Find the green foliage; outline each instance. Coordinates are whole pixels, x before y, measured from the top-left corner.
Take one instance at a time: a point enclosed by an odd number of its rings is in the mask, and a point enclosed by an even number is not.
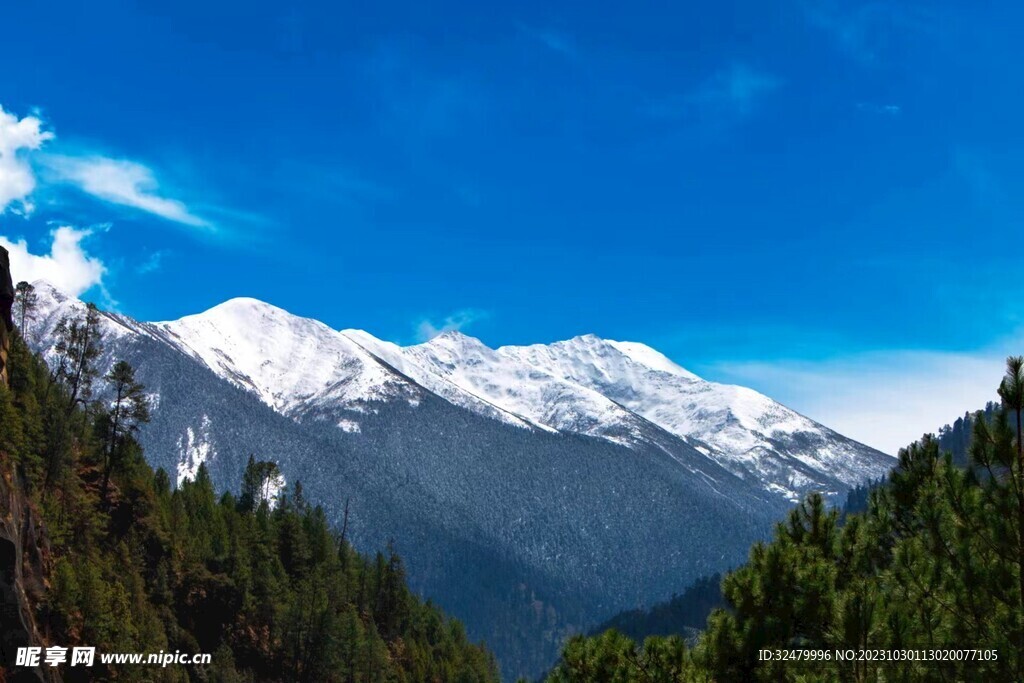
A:
[[[37,620],[52,643],[96,646],[100,652],[203,652],[215,655],[207,667],[138,667],[65,669],[66,681],[87,673],[90,679],[185,681],[313,681],[413,683],[459,681],[471,683],[497,680],[496,663],[484,647],[470,643],[459,625],[409,591],[401,559],[391,550],[369,559],[358,554],[328,526],[323,510],[306,502],[299,487],[271,503],[269,490],[278,475],[275,464],[251,459],[238,498],[228,492],[218,498],[205,467],[175,489],[166,472],[149,468],[135,439],[135,429],[149,417],[144,392],[128,363],[118,362],[102,379],[95,365],[102,345],[93,309],[82,319],[63,323],[54,373],[32,354],[16,334],[10,356],[11,388],[0,387],[0,462],[41,513],[49,542],[48,589],[44,603],[35,605]]]
[[[721,584],[728,608],[713,611],[697,644],[687,651],[676,640],[651,638],[641,647],[614,632],[570,641],[549,681],[561,683],[571,681],[1024,681],[1024,445],[1018,437],[1024,417],[1024,360],[1010,357],[999,394],[1003,404],[962,420],[936,438],[929,435],[900,452],[898,465],[885,483],[861,492],[863,513],[847,514],[841,526],[836,511],[828,510],[820,496],[810,495],[776,530],[772,542],[754,545],[746,564],[727,575]],[[802,662],[761,661],[760,650],[923,650],[974,649],[998,651],[998,658],[979,661],[912,661]],[[969,462],[940,451],[940,440],[965,450],[964,425],[974,432],[969,440]],[[657,644],[671,654],[660,658],[646,655]]]
[[[64,318],[58,324],[55,332],[57,339],[54,350],[53,376],[64,388],[67,399],[66,403],[68,415],[79,405],[85,405],[92,397],[93,384],[98,375],[96,363],[102,352],[102,342],[99,322],[100,312],[94,304],[89,304],[85,315],[80,318]]]
[[[590,638],[578,636],[571,639],[565,646],[560,664],[548,679],[549,683],[630,683],[634,681],[643,681],[647,683],[666,683],[699,680],[700,672],[694,669],[683,640],[676,636],[648,638],[641,646],[614,630],[609,630],[598,636]]]

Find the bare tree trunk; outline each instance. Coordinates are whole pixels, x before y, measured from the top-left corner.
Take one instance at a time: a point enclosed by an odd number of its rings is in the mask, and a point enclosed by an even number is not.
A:
[[[341,544],[343,551],[345,546],[347,530],[349,515],[349,510],[350,498],[346,498],[341,536]]]
[[[110,430],[110,435],[107,446],[104,467],[104,474],[101,493],[101,499],[104,505],[107,505],[108,488],[113,466],[114,449],[116,445],[121,411],[122,396],[123,390],[121,386],[118,386]]]

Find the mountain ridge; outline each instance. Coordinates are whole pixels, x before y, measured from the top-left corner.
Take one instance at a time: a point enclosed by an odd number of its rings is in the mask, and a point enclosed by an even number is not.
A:
[[[426,342],[405,347],[382,340],[363,330],[336,330],[315,319],[295,316],[280,308],[255,299],[239,297],[180,320],[154,323],[182,341],[183,346],[194,351],[209,341],[195,323],[220,318],[223,311],[233,308],[257,309],[263,319],[328,335],[340,346],[329,353],[325,367],[361,366],[361,372],[342,377],[311,377],[301,391],[285,388],[255,388],[265,401],[286,413],[310,402],[351,402],[388,396],[397,388],[361,355],[365,353],[423,387],[462,407],[520,426],[597,436],[629,447],[644,439],[644,423],[651,423],[690,443],[741,476],[761,478],[767,489],[794,502],[808,490],[820,490],[832,497],[887,468],[878,452],[846,438],[750,388],[706,381],[646,344],[603,339],[590,333],[549,344],[490,346],[458,331],[447,331]],[[239,368],[237,345],[232,349],[217,347],[198,353],[208,366],[237,382],[250,383],[258,368]],[[212,328],[253,325],[231,316],[205,325]],[[221,342],[229,342],[239,331],[219,329],[212,334]],[[858,457],[872,459],[874,467],[858,467]]]
[[[739,476],[761,479],[766,489],[793,502],[812,489],[834,498],[892,465],[884,454],[852,441],[750,388],[706,381],[646,344],[603,339],[591,333],[552,343],[490,348],[477,339],[453,330],[422,343],[403,347],[361,330],[337,330],[314,318],[297,316],[278,306],[250,297],[235,297],[201,312],[170,321],[142,323],[116,315],[124,327],[159,337],[201,361],[219,375],[252,392],[282,414],[302,412],[317,404],[332,403],[358,407],[359,403],[407,394],[410,382],[485,416],[522,427],[588,434],[630,447],[645,439],[645,424],[652,424],[689,443]],[[269,327],[273,332],[251,341],[251,331]],[[347,420],[348,428],[357,428],[357,421]],[[41,288],[59,291],[40,281]]]

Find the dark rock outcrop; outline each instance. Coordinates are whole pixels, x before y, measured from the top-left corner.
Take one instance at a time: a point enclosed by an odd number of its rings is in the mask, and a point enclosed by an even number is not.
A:
[[[17,648],[29,646],[46,647],[30,606],[37,603],[43,598],[45,590],[44,578],[48,543],[38,517],[25,497],[23,487],[19,486],[9,462],[4,462],[0,472],[0,681],[33,682],[59,680],[54,669],[15,667]]]
[[[0,383],[6,385],[8,381],[7,368],[7,362],[10,340],[10,335],[13,330],[12,310],[14,299],[14,288],[10,270],[9,254],[4,248],[0,246]]]
[[[25,496],[25,490],[8,453],[0,452],[0,681],[10,682],[58,680],[56,672],[15,666],[17,648],[44,645],[30,605],[41,598],[44,590],[46,539],[38,517]],[[8,385],[7,362],[13,328],[11,312],[14,299],[14,293],[7,251],[0,247],[0,385]]]

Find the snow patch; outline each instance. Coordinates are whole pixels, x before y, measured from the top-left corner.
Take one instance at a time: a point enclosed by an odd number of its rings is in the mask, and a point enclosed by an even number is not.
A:
[[[361,433],[361,428],[358,422],[346,419],[342,419],[336,425],[343,431],[349,433]]]
[[[217,455],[209,436],[210,421],[207,415],[202,415],[200,426],[196,431],[191,427],[187,428],[185,434],[177,440],[179,459],[177,466],[177,486],[181,486],[185,480],[194,480],[201,464],[209,462]]]
[[[280,501],[281,495],[286,488],[286,479],[280,470],[275,470],[275,475],[265,483],[261,496],[262,500],[266,501],[270,509],[274,509]]]

